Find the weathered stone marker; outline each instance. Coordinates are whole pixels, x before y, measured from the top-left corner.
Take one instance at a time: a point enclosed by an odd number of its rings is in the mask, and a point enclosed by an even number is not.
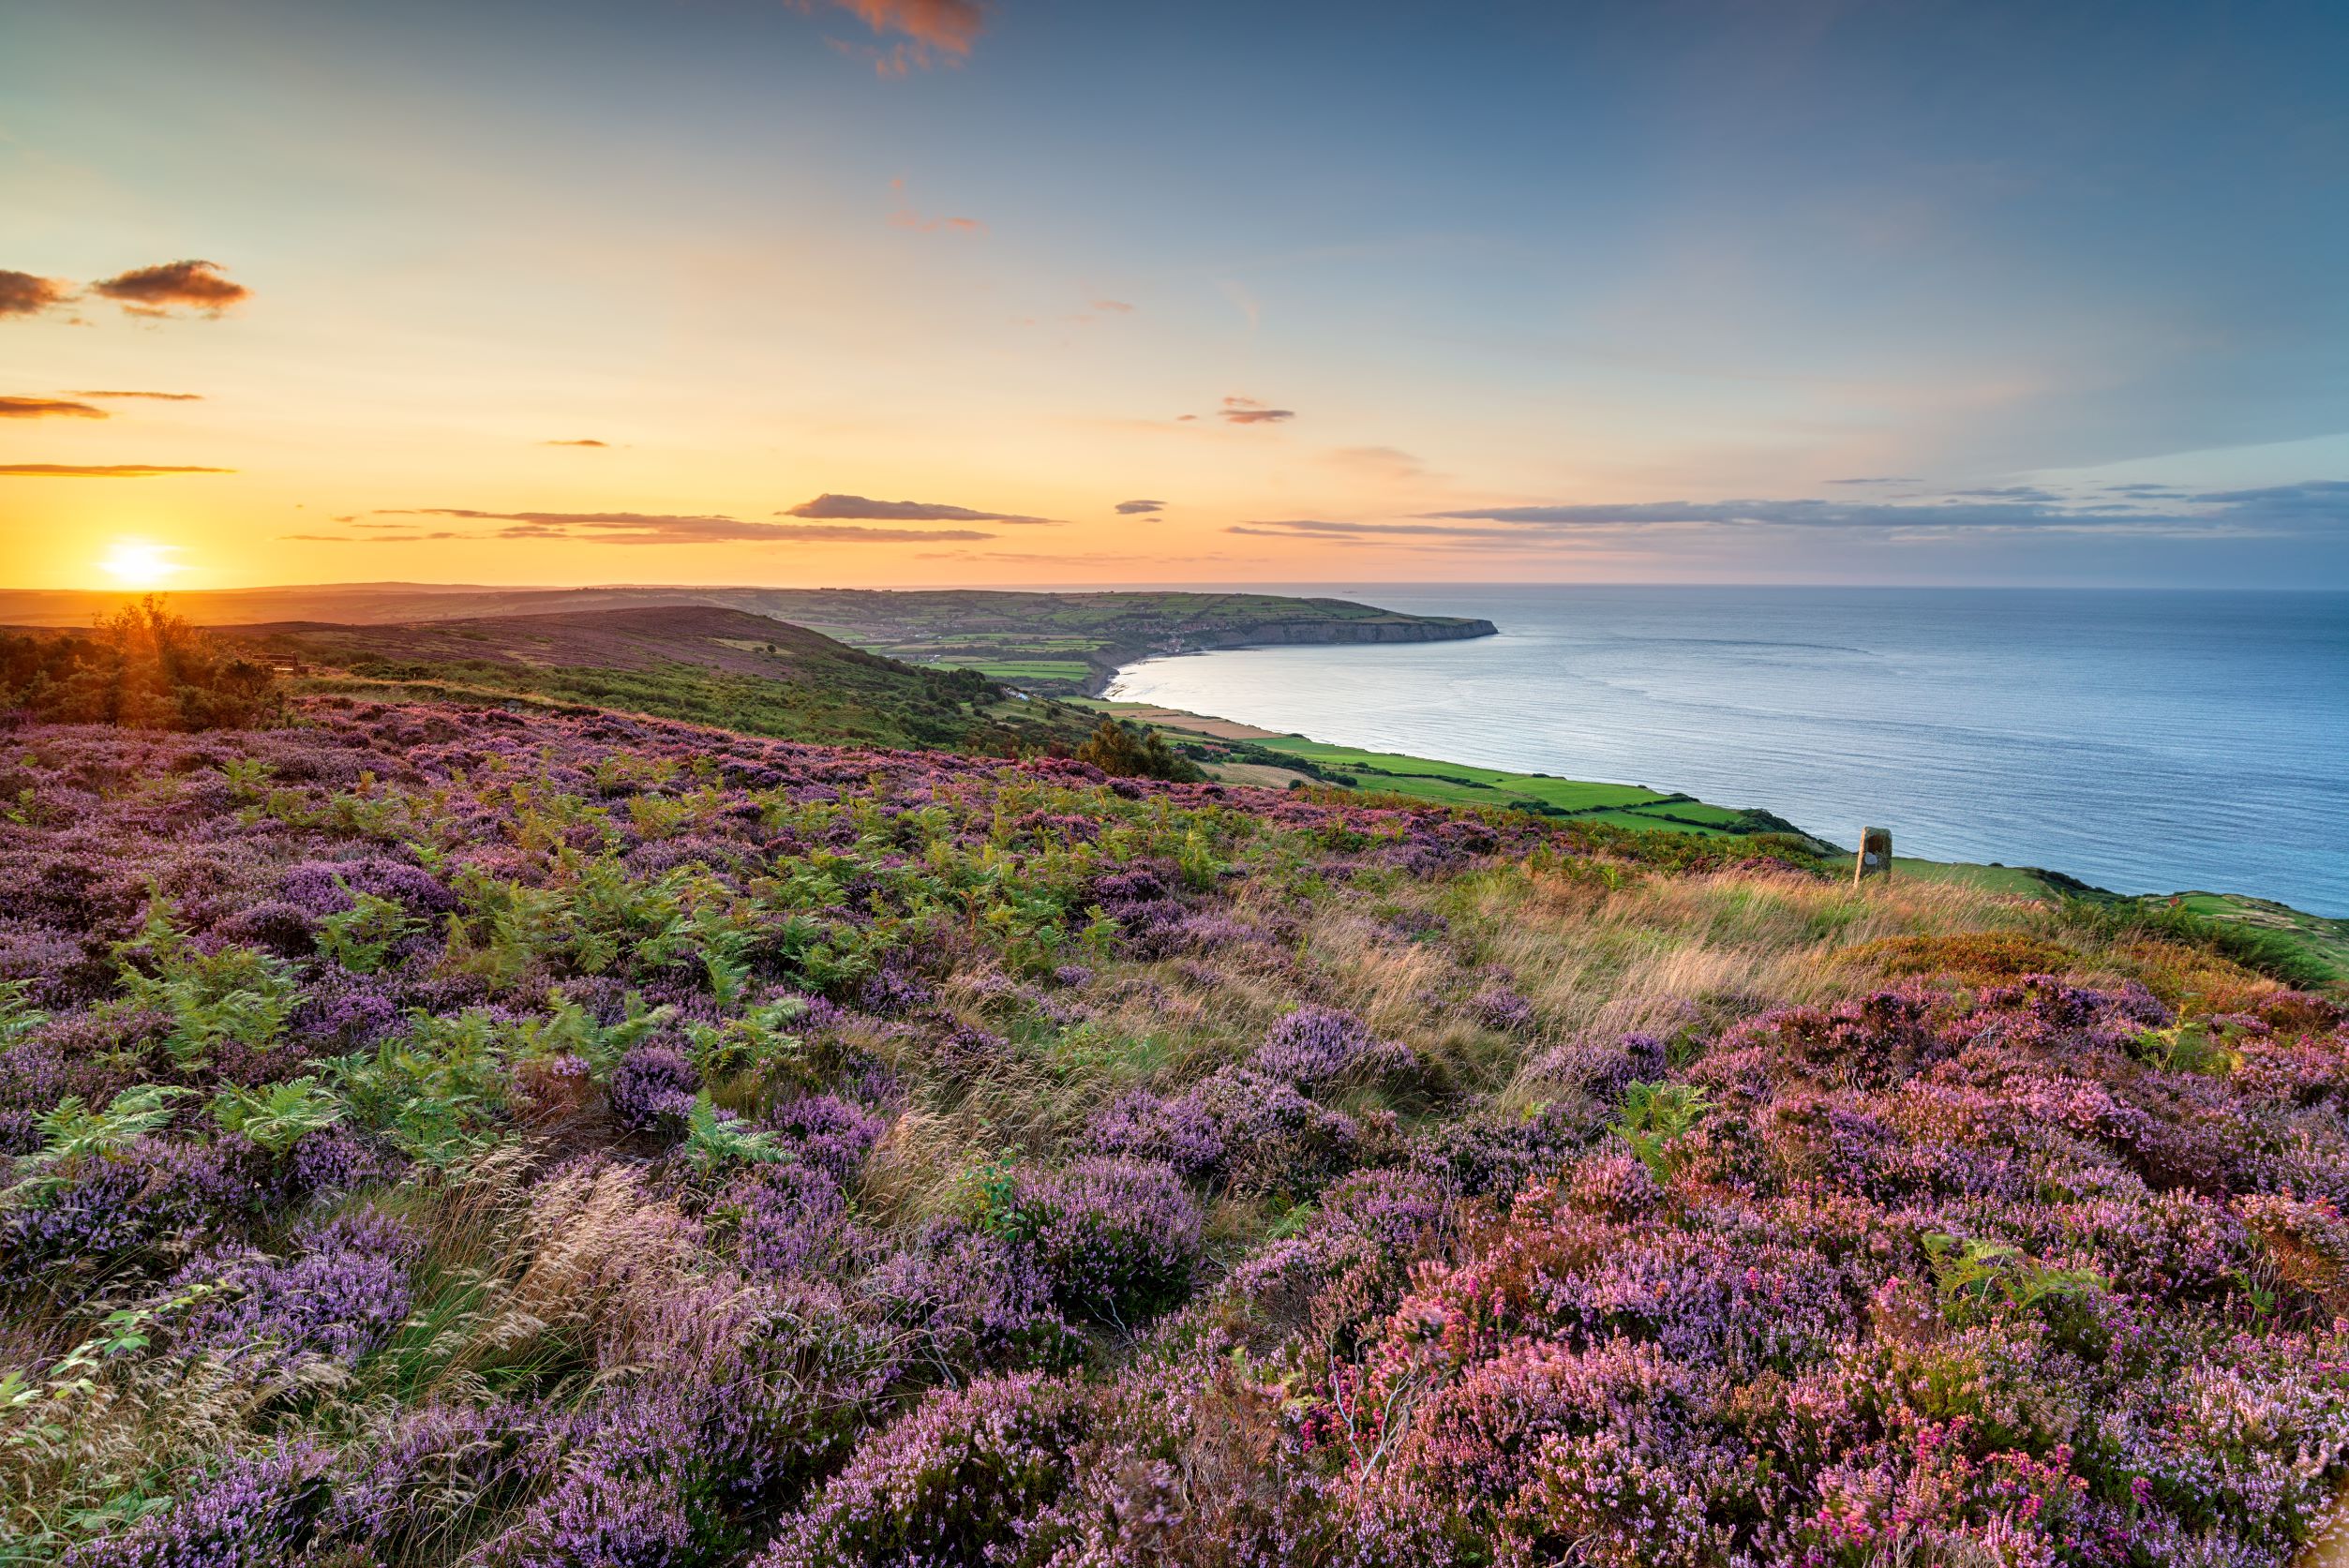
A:
[[[1893,856],[1892,836],[1889,829],[1868,827],[1863,829],[1861,844],[1855,859],[1854,886],[1858,886],[1870,876],[1882,877],[1889,881],[1892,872]]]

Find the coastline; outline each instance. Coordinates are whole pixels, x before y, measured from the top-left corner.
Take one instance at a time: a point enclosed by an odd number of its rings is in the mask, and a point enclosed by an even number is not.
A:
[[[1822,859],[1850,856],[1851,848],[1764,810],[1718,806],[1672,790],[1480,767],[1407,754],[1376,752],[1323,742],[1297,732],[1278,732],[1237,720],[1105,695],[1130,666],[1121,664],[1079,703],[1230,755],[1228,761],[1202,761],[1223,783],[1290,788],[1318,784],[1406,795],[1447,804],[1481,804],[1642,831],[1691,833],[1718,837],[1790,835],[1818,847]],[[2077,899],[2117,907],[2156,908],[2267,933],[2284,940],[2326,968],[2335,982],[2349,982],[2349,922],[2252,895],[2185,889],[2166,893],[2120,894],[2052,868],[1995,862],[1948,861],[1895,856],[1893,874],[1921,880],[1956,883],[2050,905]],[[1165,650],[1130,662],[1135,665],[1175,653]]]

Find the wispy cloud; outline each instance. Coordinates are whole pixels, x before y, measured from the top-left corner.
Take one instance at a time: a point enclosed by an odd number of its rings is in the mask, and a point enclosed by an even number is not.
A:
[[[64,281],[19,271],[0,269],[0,318],[36,315],[71,297],[71,285]]]
[[[30,463],[0,465],[0,475],[29,477],[130,478],[183,474],[220,474],[236,472],[233,469],[212,467],[129,464],[103,465],[77,465]]]
[[[883,75],[902,75],[913,67],[930,64],[935,55],[944,55],[950,64],[967,57],[986,22],[986,7],[978,0],[821,0],[860,19],[879,37],[897,37],[903,40],[885,51],[874,51],[870,57]],[[814,10],[819,0],[793,0],[802,10]]]
[[[1128,515],[1151,515],[1162,512],[1166,504],[1163,500],[1144,499],[1117,502],[1114,510],[1118,514]]]
[[[1661,530],[1728,532],[1760,530],[1840,530],[1894,541],[2003,534],[2075,534],[2180,540],[2307,536],[2349,532],[2349,481],[2327,481],[2185,496],[2164,505],[2071,500],[2033,486],[2005,486],[1916,502],[1836,501],[1814,499],[1561,504],[1465,508],[1419,515],[1404,520],[1252,519],[1226,530],[1248,536],[1489,550],[1556,548],[1577,540]]]
[[[280,540],[346,544],[401,543],[459,539],[469,536],[453,530],[380,532],[362,535],[346,535],[309,533],[293,533],[277,536]]]
[[[83,398],[112,399],[137,399],[165,401],[203,401],[202,395],[144,390],[74,390],[68,396]]]
[[[906,195],[906,181],[901,176],[890,180],[890,187],[898,199],[898,203],[888,220],[892,227],[924,232],[984,233],[988,227],[982,220],[960,216],[935,217],[925,217],[913,206]]]
[[[82,402],[52,398],[22,396],[0,396],[0,418],[28,418],[63,417],[102,419],[110,417],[105,411]]]
[[[1431,477],[1422,461],[1413,454],[1393,446],[1378,445],[1330,449],[1324,456],[1333,465],[1370,479],[1392,484],[1405,484]]]
[[[182,260],[132,270],[91,285],[93,292],[122,305],[128,314],[162,317],[181,308],[214,317],[251,297],[251,291],[223,276],[217,262],[200,260]]]
[[[497,512],[450,507],[392,510],[391,515],[433,516],[501,523],[487,536],[503,539],[535,539],[624,545],[661,545],[730,543],[893,543],[987,540],[995,535],[971,530],[901,530],[815,524],[778,524],[718,515],[670,515],[629,513]]]
[[[1283,423],[1295,417],[1294,411],[1272,407],[1257,399],[1242,396],[1225,396],[1219,416],[1227,422],[1237,425],[1250,425]]]
[[[550,447],[588,448],[605,449],[610,444],[604,441],[595,439],[576,439],[573,440],[552,440],[541,441],[540,445]]]
[[[1090,302],[1091,308],[1098,311],[1120,314],[1133,313],[1138,308],[1133,304],[1110,298],[1098,298]]]
[[[799,518],[909,521],[967,521],[1024,525],[1050,525],[1058,520],[937,503],[880,500],[856,495],[827,493],[777,514]]]
[[[1832,479],[1825,482],[1830,485],[1849,486],[1867,486],[1920,484],[1921,480],[1900,476],[1863,476]]]

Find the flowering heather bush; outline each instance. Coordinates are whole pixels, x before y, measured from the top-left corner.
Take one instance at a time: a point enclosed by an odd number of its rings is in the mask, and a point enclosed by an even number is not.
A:
[[[666,1046],[643,1046],[630,1052],[613,1070],[607,1090],[614,1113],[627,1126],[647,1130],[666,1122],[680,1122],[688,1114],[701,1083],[699,1073],[681,1053]]]
[[[736,1214],[735,1258],[743,1270],[755,1277],[781,1279],[798,1274],[824,1253],[835,1240],[846,1217],[846,1202],[836,1177],[817,1166],[787,1163],[757,1166],[737,1178],[721,1200],[721,1207]]]
[[[820,1094],[793,1101],[774,1111],[768,1119],[769,1127],[790,1142],[794,1157],[828,1174],[836,1184],[850,1184],[888,1125],[884,1119],[833,1096]]]
[[[1695,839],[1665,846],[1562,822],[1138,779],[1114,788],[1085,765],[796,745],[631,717],[297,698],[298,728],[192,735],[22,724],[0,772],[0,1559],[129,1568],[901,1562],[1338,1564],[2286,1565],[2330,1522],[2349,1448],[2349,1016],[2335,994],[2285,991],[2184,935],[1896,886],[1862,898]],[[1540,1018],[1508,977],[1542,976]]]
[[[952,1383],[982,1371],[1059,1366],[1077,1358],[1076,1338],[1053,1305],[1053,1285],[1027,1248],[1002,1236],[949,1219],[934,1220],[872,1267],[859,1283],[858,1293],[911,1336],[904,1352],[912,1370]]]
[[[1061,1307],[1071,1316],[1120,1324],[1139,1322],[1183,1300],[1200,1252],[1201,1217],[1196,1203],[1170,1167],[1117,1157],[1081,1158],[1062,1169],[1023,1173],[1003,1221],[1018,1238],[1031,1246]]]
[[[75,1549],[65,1560],[70,1568],[271,1568],[302,1562],[328,1498],[329,1452],[315,1444],[300,1442],[281,1446],[255,1459],[232,1460],[201,1478],[188,1492],[160,1513],[149,1515],[128,1530]]]
[[[1487,1028],[1504,1033],[1518,1033],[1529,1030],[1535,1024],[1535,1014],[1532,1003],[1519,993],[1504,985],[1492,984],[1482,988],[1469,1000],[1468,1012]]]
[[[1069,1485],[1075,1447],[1087,1431],[1089,1411],[1081,1388],[1027,1374],[980,1381],[965,1389],[935,1393],[921,1407],[864,1445],[804,1516],[791,1523],[757,1562],[757,1568],[815,1568],[820,1564],[1009,1563],[1041,1560],[1028,1546],[1043,1512]]]
[[[183,1348],[227,1358],[261,1356],[289,1361],[307,1354],[352,1365],[387,1337],[407,1316],[410,1300],[409,1268],[417,1250],[416,1238],[405,1227],[380,1215],[366,1212],[341,1217],[295,1239],[295,1255],[283,1262],[260,1257],[200,1260],[182,1272],[181,1284],[214,1281],[225,1286],[228,1293],[203,1302],[184,1323]]]
[[[1407,1045],[1376,1039],[1361,1020],[1349,1013],[1309,1004],[1284,1016],[1270,1030],[1249,1063],[1258,1071],[1287,1080],[1309,1093],[1348,1081],[1371,1082],[1413,1071],[1417,1060]]]

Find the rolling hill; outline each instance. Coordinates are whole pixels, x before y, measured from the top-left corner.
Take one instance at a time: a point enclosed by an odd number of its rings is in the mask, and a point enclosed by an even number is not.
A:
[[[1067,748],[1081,740],[1095,720],[1054,702],[1020,700],[980,673],[919,667],[850,647],[822,634],[737,609],[697,605],[671,605],[369,624],[298,622],[216,628],[219,635],[299,675],[307,689],[394,696],[469,697],[615,708],[790,739],[1003,754]]]

